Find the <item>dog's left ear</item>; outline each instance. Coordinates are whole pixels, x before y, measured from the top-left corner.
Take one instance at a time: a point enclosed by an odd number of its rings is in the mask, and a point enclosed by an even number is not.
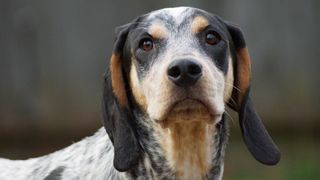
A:
[[[105,79],[104,86],[102,107],[103,123],[106,130],[113,144],[114,148],[114,166],[117,170],[122,172],[128,170],[137,164],[139,160],[139,150],[140,150],[138,142],[134,128],[134,121],[131,110],[129,106],[127,92],[127,81],[125,78],[123,66],[124,62],[123,55],[123,50],[130,28],[130,24],[119,27],[116,30],[116,39],[114,45],[112,57],[110,59],[108,68],[105,75]]]
[[[239,27],[226,21],[226,25],[229,32],[235,53],[235,59],[237,59],[232,62],[234,63],[235,79],[234,85],[237,89],[233,89],[232,97],[233,101],[230,101],[230,107],[238,112],[240,125],[243,139],[246,145],[253,156],[260,162],[267,165],[273,165],[278,163],[280,159],[280,153],[277,146],[274,143],[263,124],[254,107],[249,95],[250,89],[251,66],[250,57],[245,41],[243,34]]]

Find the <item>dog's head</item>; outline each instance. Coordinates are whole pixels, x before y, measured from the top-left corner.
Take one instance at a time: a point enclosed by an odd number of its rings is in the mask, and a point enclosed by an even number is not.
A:
[[[105,84],[103,100],[103,115],[105,127],[114,145],[115,156],[113,165],[120,171],[126,171],[139,161],[140,148],[135,128],[137,120],[133,118],[132,109],[137,109],[155,123],[160,123],[164,129],[171,123],[182,123],[190,121],[202,121],[209,120],[208,123],[218,123],[225,111],[226,104],[238,112],[241,130],[244,141],[252,155],[260,162],[269,165],[276,164],[280,157],[278,149],[272,141],[255,110],[249,96],[250,86],[250,59],[243,35],[239,27],[205,11],[193,8],[171,8],[156,11],[140,16],[130,23],[118,28],[112,56],[105,77]]]

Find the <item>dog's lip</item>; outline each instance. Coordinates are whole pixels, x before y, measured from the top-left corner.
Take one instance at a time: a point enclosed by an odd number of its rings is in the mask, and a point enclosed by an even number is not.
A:
[[[215,112],[217,111],[212,110],[212,108],[210,108],[210,105],[199,99],[192,98],[188,97],[184,98],[173,103],[167,110],[164,114],[161,119],[157,119],[156,122],[161,122],[168,117],[168,116],[174,109],[178,104],[183,103],[188,101],[196,103],[202,104],[213,118],[216,118],[222,116],[223,113]],[[188,109],[187,107],[186,109]]]
[[[183,99],[178,101],[174,103],[173,104],[169,109],[170,109],[169,112],[169,113],[174,110],[177,105],[184,103],[198,103],[202,105],[209,111],[209,109],[205,103],[200,100],[191,98],[185,98]],[[185,109],[189,109],[188,107]]]

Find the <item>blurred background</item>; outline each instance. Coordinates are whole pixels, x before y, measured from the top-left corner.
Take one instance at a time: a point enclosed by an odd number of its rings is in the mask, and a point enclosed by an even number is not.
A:
[[[56,0],[52,1],[36,0],[0,0],[0,156],[13,159],[23,159],[46,154],[55,151],[94,133],[101,126],[100,111],[100,102],[102,91],[102,78],[106,65],[106,59],[110,57],[114,35],[114,28],[130,21],[136,16],[160,8],[176,6],[194,6],[219,15],[225,19],[239,24],[243,30],[251,53],[253,70],[252,89],[254,103],[270,133],[282,152],[282,160],[277,166],[269,167],[260,164],[252,158],[241,140],[236,113],[230,118],[231,134],[230,143],[227,149],[225,167],[225,180],[250,179],[291,179],[318,179],[320,175],[320,99],[319,93],[320,83],[320,51],[319,47],[320,33],[320,1],[316,0],[270,0],[266,1],[248,0],[184,0],[180,1],[166,0],[157,1],[143,0],[112,1],[102,0]]]

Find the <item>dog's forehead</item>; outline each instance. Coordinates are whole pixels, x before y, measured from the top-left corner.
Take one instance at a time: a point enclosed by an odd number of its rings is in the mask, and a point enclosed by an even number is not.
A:
[[[176,7],[174,8],[166,8],[158,10],[151,12],[147,15],[146,20],[150,22],[157,21],[164,21],[169,22],[167,21],[172,21],[174,25],[180,25],[180,24],[189,20],[195,16],[198,15],[208,17],[213,15],[201,9],[200,9],[189,7]]]
[[[178,24],[185,19],[187,14],[191,14],[193,10],[193,8],[187,7],[178,7],[174,8],[166,8],[158,10],[151,12],[147,18],[150,20],[156,19],[160,17],[170,17],[174,19],[177,24]]]

